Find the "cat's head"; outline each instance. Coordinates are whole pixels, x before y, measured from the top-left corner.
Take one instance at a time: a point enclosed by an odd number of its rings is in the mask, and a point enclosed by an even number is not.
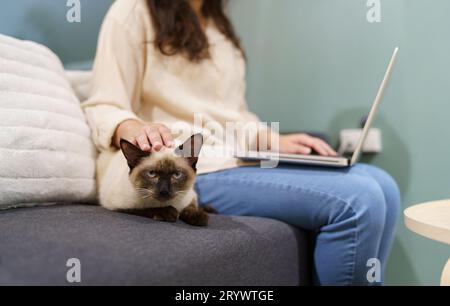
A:
[[[127,141],[122,139],[120,143],[121,149],[128,163],[130,170],[130,181],[142,198],[154,199],[163,202],[171,200],[191,190],[195,182],[198,158],[203,142],[203,138],[201,134],[196,134],[189,139],[182,145],[175,149],[164,148],[159,152],[145,152]]]

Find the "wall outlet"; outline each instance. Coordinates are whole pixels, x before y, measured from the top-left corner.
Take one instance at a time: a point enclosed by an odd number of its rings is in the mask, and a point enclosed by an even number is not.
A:
[[[342,130],[340,134],[340,148],[339,153],[344,154],[352,154],[355,150],[363,131],[362,129],[350,129],[346,130]],[[363,146],[363,153],[380,153],[382,150],[382,135],[380,130],[374,128],[369,131],[368,136]]]

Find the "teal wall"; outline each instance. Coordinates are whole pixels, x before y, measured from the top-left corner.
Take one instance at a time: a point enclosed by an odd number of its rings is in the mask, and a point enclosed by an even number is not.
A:
[[[232,0],[231,12],[239,33],[242,37],[248,56],[248,98],[251,108],[266,121],[280,121],[282,130],[322,130],[328,132],[336,143],[339,129],[356,127],[360,118],[369,108],[394,47],[400,46],[399,61],[388,89],[376,125],[383,130],[384,152],[374,157],[366,157],[366,161],[380,166],[387,170],[397,179],[403,194],[403,208],[420,202],[450,197],[450,161],[446,159],[450,154],[450,125],[446,122],[450,110],[450,38],[450,19],[446,17],[450,11],[450,0],[382,0],[382,23],[370,25],[366,20],[366,0]],[[95,51],[95,41],[101,21],[111,0],[82,0],[82,24],[65,23],[66,0],[3,0],[0,15],[0,32],[45,43],[58,53],[68,66],[79,66],[81,62],[91,60]],[[436,285],[439,281],[441,269],[450,255],[450,248],[410,233],[399,219],[399,229],[388,270],[387,285]]]
[[[80,0],[81,6],[81,23],[68,23],[66,20],[66,14],[68,7],[66,6],[67,0],[2,0],[0,12],[0,33],[13,36],[19,38],[32,40],[45,44],[58,54],[66,64],[75,65],[84,64],[84,61],[89,60],[95,55],[95,48],[99,29],[104,15],[112,2],[112,0]]]

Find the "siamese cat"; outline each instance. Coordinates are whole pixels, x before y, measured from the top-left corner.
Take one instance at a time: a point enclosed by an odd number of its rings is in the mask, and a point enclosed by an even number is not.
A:
[[[133,208],[121,209],[122,212],[151,218],[158,221],[175,222],[179,219],[190,225],[199,226],[207,226],[209,218],[207,212],[215,213],[214,209],[209,207],[203,209],[199,207],[196,193],[194,187],[196,176],[198,157],[204,140],[201,133],[193,136],[182,145],[175,149],[164,148],[158,152],[144,152],[129,142],[122,139],[120,143],[121,149],[127,161],[130,170],[129,179],[131,183],[127,188],[134,188],[125,193],[132,195]]]

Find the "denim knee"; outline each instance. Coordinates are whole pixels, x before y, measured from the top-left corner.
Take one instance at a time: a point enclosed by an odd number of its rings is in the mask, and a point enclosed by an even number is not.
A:
[[[370,165],[360,165],[364,171],[370,175],[378,184],[381,188],[384,194],[387,213],[391,218],[396,219],[400,213],[401,207],[401,197],[400,190],[397,183],[391,175],[384,170],[380,168]]]
[[[377,235],[382,233],[386,219],[386,202],[384,193],[377,181],[370,177],[365,177],[356,175],[351,178],[351,193],[349,204],[354,212],[355,216],[360,227],[371,234]]]

